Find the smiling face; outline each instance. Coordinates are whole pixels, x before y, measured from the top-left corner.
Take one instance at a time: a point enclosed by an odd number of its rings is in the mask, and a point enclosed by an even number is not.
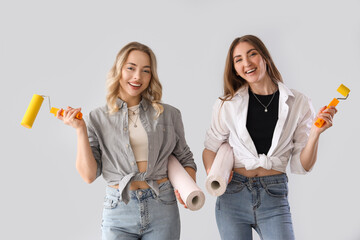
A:
[[[252,84],[265,83],[265,81],[271,80],[267,72],[266,67],[266,63],[258,51],[252,45],[247,42],[241,42],[234,48],[233,55],[233,61],[234,67],[238,75],[242,77],[245,80],[251,85]]]
[[[151,63],[149,55],[147,53],[137,50],[132,50],[129,54],[122,68],[121,73],[121,79],[119,80],[120,86],[120,92],[119,94],[120,98],[128,104],[128,107],[136,105],[140,102],[141,98],[141,93],[146,90],[149,85],[152,76],[151,71]]]

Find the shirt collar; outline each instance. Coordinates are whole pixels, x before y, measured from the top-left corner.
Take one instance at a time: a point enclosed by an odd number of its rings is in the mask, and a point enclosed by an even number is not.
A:
[[[140,102],[139,104],[143,109],[145,111],[147,110],[150,104],[149,100],[148,100],[143,97]],[[124,107],[127,108],[127,103],[120,98],[118,97],[116,101],[116,103],[120,110],[121,109]]]

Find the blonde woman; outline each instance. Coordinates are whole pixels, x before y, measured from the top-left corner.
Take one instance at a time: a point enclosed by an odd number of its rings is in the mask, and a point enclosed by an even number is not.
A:
[[[235,160],[232,178],[224,194],[217,199],[216,206],[216,218],[219,231],[223,240],[239,239],[246,240],[252,239],[252,227],[256,230],[262,239],[290,240],[294,238],[290,209],[287,197],[288,191],[286,169],[289,159],[291,172],[298,174],[305,174],[311,170],[316,160],[319,138],[322,132],[332,126],[332,119],[337,110],[333,106],[329,109],[321,108],[316,116],[325,120],[326,124],[320,128],[314,126],[315,113],[309,99],[298,91],[287,88],[268,51],[263,42],[255,36],[247,35],[234,40],[229,49],[225,66],[224,81],[224,95],[216,101],[214,106],[211,125],[206,135],[205,146],[203,153],[204,168],[209,172],[217,151],[223,142],[229,142],[233,149]]]
[[[184,130],[180,111],[169,105],[161,103],[162,87],[158,79],[155,55],[149,47],[136,42],[131,42],[122,48],[116,58],[115,62],[108,75],[107,84],[107,105],[96,109],[90,112],[87,122],[74,118],[80,109],[67,108],[62,118],[58,113],[59,118],[66,124],[76,129],[78,140],[78,145],[76,165],[78,172],[87,183],[91,183],[101,174],[107,183],[106,194],[103,211],[102,234],[104,240],[123,239],[152,239],[160,240],[179,239],[180,233],[180,224],[179,213],[174,190],[167,176],[167,166],[169,154],[174,154],[191,176],[195,179],[196,167],[193,156],[184,138]],[[178,196],[179,201],[183,204],[182,199]]]

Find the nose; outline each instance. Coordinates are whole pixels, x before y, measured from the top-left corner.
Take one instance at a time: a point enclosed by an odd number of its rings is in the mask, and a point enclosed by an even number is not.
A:
[[[141,77],[141,72],[142,71],[139,70],[135,71],[134,75],[134,79],[139,80]]]
[[[247,67],[251,65],[251,62],[248,58],[244,58],[243,61],[245,67]]]

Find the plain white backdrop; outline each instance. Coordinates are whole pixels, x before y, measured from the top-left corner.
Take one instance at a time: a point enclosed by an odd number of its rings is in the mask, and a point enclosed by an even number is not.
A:
[[[333,127],[321,136],[317,163],[313,171],[304,177],[289,173],[289,196],[296,238],[302,240],[324,239],[333,240],[360,240],[359,139],[359,110],[360,28],[359,1],[249,1],[195,1],[140,1],[74,1],[17,0],[0,2],[0,56],[1,150],[0,181],[1,187],[0,210],[0,239],[14,239],[91,240],[100,239],[101,216],[105,185],[102,177],[90,185],[83,182],[75,169],[76,143],[75,131],[64,125],[48,112],[48,103],[44,102],[32,129],[23,128],[20,123],[33,94],[50,95],[53,107],[81,106],[84,114],[105,103],[105,79],[118,51],[129,41],[139,41],[151,47],[157,56],[160,80],[163,85],[163,101],[181,109],[187,141],[194,154],[198,169],[197,179],[200,187],[205,191],[205,172],[203,168],[201,157],[205,132],[209,125],[212,106],[215,100],[222,92],[222,78],[227,51],[233,38],[247,34],[254,34],[261,38],[268,48],[287,85],[302,92],[311,98],[316,110],[327,104],[335,97],[341,97],[335,90],[342,82],[352,90],[349,99],[339,104]],[[201,210],[194,212],[181,208],[182,240],[204,239],[219,240],[214,213],[215,198],[205,192],[207,198],[204,206]]]

